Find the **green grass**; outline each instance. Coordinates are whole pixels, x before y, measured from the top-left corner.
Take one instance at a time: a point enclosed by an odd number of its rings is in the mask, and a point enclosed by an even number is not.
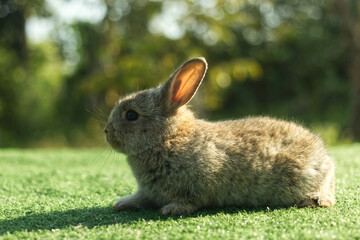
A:
[[[235,208],[202,210],[190,216],[174,217],[160,217],[155,209],[129,212],[116,212],[111,207],[114,200],[118,197],[135,192],[136,184],[123,155],[103,153],[95,150],[0,150],[0,238],[7,239],[49,239],[53,238],[64,239],[197,239],[329,239],[360,239],[360,145],[350,145],[330,148],[330,152],[337,164],[337,205],[327,209],[316,208],[310,209],[285,208],[271,209],[247,209]]]

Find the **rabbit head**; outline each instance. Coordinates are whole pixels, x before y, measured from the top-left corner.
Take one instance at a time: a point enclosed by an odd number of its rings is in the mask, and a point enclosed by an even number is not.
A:
[[[205,75],[207,68],[206,59],[198,57],[187,61],[180,66],[165,83],[156,88],[146,90],[134,93],[124,97],[119,100],[111,112],[105,130],[107,142],[116,150],[129,155],[136,154],[153,147],[163,141],[165,137],[170,135],[177,122],[181,119],[189,119],[194,118],[193,114],[184,105],[192,99],[200,85]]]

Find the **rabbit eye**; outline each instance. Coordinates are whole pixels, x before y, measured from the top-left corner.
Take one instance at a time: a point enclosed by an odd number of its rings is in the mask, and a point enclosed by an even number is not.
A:
[[[132,110],[128,110],[125,115],[126,119],[126,120],[131,121],[135,121],[137,120],[139,116],[138,113]]]

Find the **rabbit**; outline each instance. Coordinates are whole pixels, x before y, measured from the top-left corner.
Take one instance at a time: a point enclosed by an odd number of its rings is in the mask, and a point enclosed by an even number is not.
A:
[[[196,118],[186,105],[196,93],[207,71],[207,62],[203,57],[189,59],[179,67],[163,85],[131,94],[120,99],[110,113],[105,129],[106,139],[113,149],[127,155],[127,160],[137,181],[138,189],[134,194],[122,197],[115,202],[113,208],[120,211],[150,208],[157,208],[162,216],[193,214],[201,208],[213,207],[220,208],[229,206],[242,207],[312,207],[316,206],[329,207],[335,204],[335,187],[334,164],[320,138],[304,128],[294,123],[267,117],[249,117],[238,120],[211,122]]]

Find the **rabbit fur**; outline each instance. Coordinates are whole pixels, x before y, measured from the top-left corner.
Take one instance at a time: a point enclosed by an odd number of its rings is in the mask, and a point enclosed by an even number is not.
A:
[[[329,207],[335,203],[335,187],[334,164],[320,138],[304,128],[294,123],[265,117],[249,117],[241,120],[209,122],[196,118],[185,104],[191,100],[201,83],[207,70],[207,64],[205,58],[195,58],[187,61],[177,69],[165,84],[155,88],[137,92],[121,98],[111,112],[105,130],[107,140],[114,149],[127,155],[127,160],[137,181],[138,189],[136,193],[118,199],[113,207],[118,210],[126,210],[148,208],[159,208],[162,215],[178,215],[195,213],[199,208],[234,206],[245,207],[288,206],[309,207],[316,206]]]

